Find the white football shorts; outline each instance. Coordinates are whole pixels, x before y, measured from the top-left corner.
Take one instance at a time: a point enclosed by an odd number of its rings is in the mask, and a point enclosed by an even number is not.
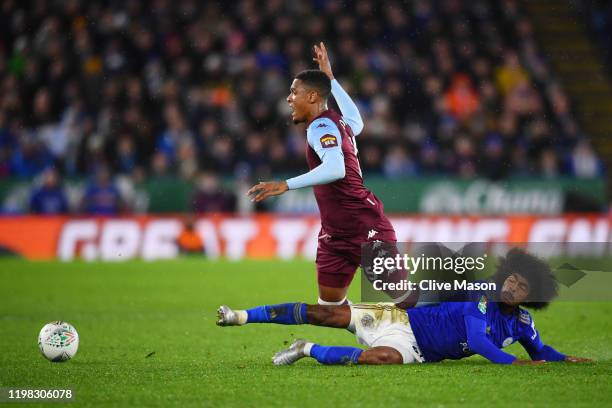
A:
[[[350,306],[351,310],[351,320],[348,330],[355,334],[359,343],[368,347],[376,347],[383,346],[390,347],[398,351],[402,355],[404,364],[419,363],[424,361],[422,354],[417,343],[409,321],[408,315],[405,310],[398,308],[393,303],[380,303],[376,304],[354,304]]]

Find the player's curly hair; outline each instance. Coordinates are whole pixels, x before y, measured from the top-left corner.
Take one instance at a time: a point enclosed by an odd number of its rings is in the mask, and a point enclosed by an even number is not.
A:
[[[513,248],[505,256],[501,258],[497,269],[492,279],[496,284],[499,294],[506,279],[512,274],[518,274],[524,277],[529,283],[529,294],[525,302],[521,303],[521,306],[538,310],[547,307],[552,300],[558,295],[558,283],[549,266],[545,261],[519,248]]]
[[[302,71],[295,76],[295,79],[299,79],[301,81],[307,86],[317,91],[323,99],[327,99],[331,92],[331,81],[328,77],[323,71],[314,69],[311,69]]]

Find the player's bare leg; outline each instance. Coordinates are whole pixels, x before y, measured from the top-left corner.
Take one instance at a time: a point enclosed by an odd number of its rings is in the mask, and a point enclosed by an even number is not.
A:
[[[308,323],[313,325],[337,328],[348,328],[351,321],[351,310],[349,305],[332,306],[316,305],[307,305],[307,311]]]
[[[282,350],[275,354],[272,359],[274,365],[289,365],[305,357],[312,357],[324,364],[346,364],[350,362],[355,364],[366,365],[379,365],[402,364],[403,360],[402,356],[398,351],[391,347],[376,347],[363,351],[359,349],[350,347],[326,347],[320,346],[302,339],[298,339],[293,342],[288,349]],[[316,349],[313,351],[315,347],[326,350],[322,353]],[[357,359],[353,356],[358,353]],[[329,354],[337,354],[334,356]]]
[[[339,288],[326,286],[318,284],[319,294],[319,304],[326,305],[337,305],[348,304],[347,295],[348,287]]]
[[[375,365],[403,364],[403,358],[399,351],[391,347],[380,346],[382,347],[374,347],[370,349],[366,350],[360,355],[358,360],[358,364]]]

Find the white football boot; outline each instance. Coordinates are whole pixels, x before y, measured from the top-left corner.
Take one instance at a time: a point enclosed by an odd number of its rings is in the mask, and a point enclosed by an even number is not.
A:
[[[219,326],[230,326],[241,325],[238,314],[229,307],[225,305],[221,305],[217,310],[217,320],[216,324]]]
[[[307,357],[304,351],[305,347],[308,342],[302,339],[296,339],[289,347],[288,349],[282,350],[277,353],[272,357],[272,361],[274,365],[289,365],[294,363],[302,358]]]

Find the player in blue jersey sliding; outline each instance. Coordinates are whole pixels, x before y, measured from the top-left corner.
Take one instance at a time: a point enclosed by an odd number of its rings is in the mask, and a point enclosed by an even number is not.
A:
[[[363,304],[332,306],[291,303],[256,307],[248,310],[234,310],[222,305],[218,310],[218,326],[242,325],[251,323],[306,324],[347,329],[355,333],[359,343],[369,347],[365,350],[354,347],[324,346],[303,340],[297,340],[287,349],[279,352],[272,358],[275,365],[291,364],[304,357],[311,357],[324,364],[402,364],[440,361],[446,359],[460,359],[477,353],[494,363],[505,364],[541,364],[547,361],[586,362],[592,360],[566,355],[543,343],[530,314],[520,306],[542,309],[557,295],[557,283],[548,265],[538,258],[519,249],[512,249],[501,261],[492,280],[497,283],[498,293],[474,292],[466,302],[447,302],[403,310],[391,304]],[[501,349],[517,341],[522,345],[530,356],[532,360],[521,360]]]

